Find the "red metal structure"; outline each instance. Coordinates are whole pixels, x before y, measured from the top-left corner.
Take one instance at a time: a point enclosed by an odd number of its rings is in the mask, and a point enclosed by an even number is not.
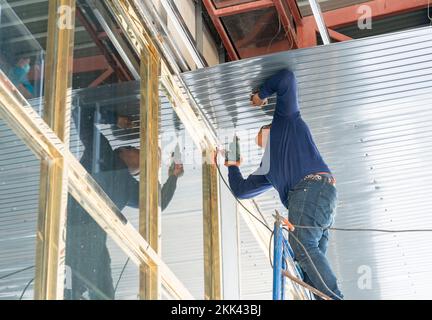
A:
[[[301,22],[301,15],[295,0],[260,0],[256,1],[232,0],[202,0],[222,40],[231,60],[236,60],[262,54],[285,50],[292,48],[298,48],[297,29]]]
[[[235,60],[275,52],[298,48],[317,46],[317,27],[314,16],[302,17],[296,0],[202,0],[221,38],[228,53],[230,60]],[[376,19],[418,10],[428,7],[428,0],[374,0],[325,12],[323,16],[331,38],[336,41],[346,41],[352,38],[333,30],[340,27],[355,24],[362,15],[361,6],[368,6],[372,14],[371,18]]]

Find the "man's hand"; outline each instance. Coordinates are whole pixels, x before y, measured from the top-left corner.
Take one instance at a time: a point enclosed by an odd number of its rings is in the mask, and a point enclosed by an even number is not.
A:
[[[225,160],[224,164],[226,167],[235,166],[240,167],[243,159],[241,157],[239,161],[233,161]]]
[[[169,176],[173,176],[180,177],[184,174],[184,169],[183,164],[179,163],[174,163],[170,166],[169,171]]]
[[[268,100],[267,99],[263,99],[263,100],[260,98],[258,93],[256,93],[251,96],[251,105],[257,107],[261,107],[267,104],[268,102]]]
[[[117,127],[121,128],[122,129],[129,129],[133,128],[133,124],[131,119],[129,116],[125,116],[119,115],[117,118]]]

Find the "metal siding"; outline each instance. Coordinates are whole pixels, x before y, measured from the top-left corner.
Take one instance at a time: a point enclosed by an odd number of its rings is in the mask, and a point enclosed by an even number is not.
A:
[[[309,124],[319,149],[338,180],[339,203],[336,226],[349,228],[368,227],[396,229],[432,227],[432,200],[429,195],[432,185],[428,172],[431,166],[432,110],[429,105],[432,94],[432,30],[428,27],[375,37],[269,55],[225,64],[184,74],[183,77],[195,99],[222,136],[228,130],[240,132],[243,149],[252,146],[242,171],[249,173],[259,164],[260,154],[253,145],[254,134],[260,126],[271,121],[274,105],[274,97],[266,110],[249,107],[249,92],[266,78],[280,69],[288,68],[294,71],[298,79],[300,105],[303,118]],[[432,252],[428,245],[432,238],[432,233],[398,234],[354,233],[332,232],[329,255],[346,297],[350,299],[418,299],[431,298],[432,277],[429,271],[432,265]],[[268,222],[272,220],[271,215],[275,208],[282,209],[278,195],[272,191],[256,199]],[[371,269],[372,289],[360,289],[363,266]],[[253,292],[254,281],[252,274],[248,279],[243,278],[243,292]]]
[[[4,277],[11,273],[34,266],[36,244],[35,233],[37,224],[39,189],[40,162],[35,156],[11,130],[4,121],[0,119],[0,278]],[[34,276],[34,268],[0,279],[0,299],[19,299],[26,285]],[[33,295],[33,284],[24,293],[23,299],[31,299]]]

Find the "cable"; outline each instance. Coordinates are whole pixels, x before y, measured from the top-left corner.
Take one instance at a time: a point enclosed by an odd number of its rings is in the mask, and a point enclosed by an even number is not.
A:
[[[432,232],[432,228],[420,229],[401,229],[393,230],[389,229],[367,228],[342,228],[336,227],[324,228],[316,226],[306,226],[294,225],[295,228],[308,229],[320,229],[324,230],[327,229],[332,231],[353,232],[369,232],[392,233],[403,233],[426,232]],[[260,219],[253,214],[234,194],[228,183],[223,176],[220,169],[217,159],[215,163],[218,170],[220,177],[238,203],[253,217],[259,222],[263,225],[271,232],[273,231]]]
[[[277,32],[271,40],[267,48],[266,52],[267,54],[270,48],[273,43],[273,42],[279,35],[281,31],[281,27],[282,27],[280,15],[278,11],[277,10],[278,20],[278,30]]]
[[[307,257],[314,269],[320,280],[326,289],[331,293],[337,298],[340,300],[344,300],[343,299],[328,287],[321,275],[312,259],[307,250],[300,240],[295,236],[293,232],[288,229],[284,227],[283,228],[283,229],[289,232],[290,236],[300,245],[302,249],[305,253]]]
[[[23,300],[22,299],[26,291],[31,284],[34,280],[34,278],[32,278],[26,285],[23,290],[19,299],[19,300]]]
[[[324,228],[317,226],[304,226],[294,225],[295,228],[302,229],[318,229],[335,231],[350,232],[369,232],[390,233],[407,233],[428,232],[432,232],[432,229],[397,229],[393,230],[389,229],[364,228],[340,228],[336,227]]]
[[[271,266],[272,270],[273,268],[273,262],[271,258],[272,254],[271,255],[272,240],[274,236],[274,231],[272,231],[269,242],[269,247],[268,245],[269,253],[268,251],[269,255],[269,262]]]
[[[6,275],[5,275],[1,277],[0,276],[0,280],[2,280],[16,274],[29,270],[35,267],[34,265],[32,266],[30,266],[17,271],[15,271]]]
[[[428,0],[428,5],[427,9],[428,13],[427,11],[428,18],[430,21],[430,26],[432,26],[432,17],[430,13],[431,6],[430,4],[430,0]]]
[[[129,257],[128,257],[123,267],[118,279],[114,290],[114,294],[115,294],[118,288],[118,286],[122,278],[123,274],[130,259]]]
[[[267,229],[270,231],[268,232],[273,232],[273,230],[264,222],[255,215],[238,199],[234,194],[228,183],[224,178],[221,171],[216,159],[216,166],[219,174],[222,180],[237,202],[244,208],[249,215],[250,215],[260,223]]]
[[[267,54],[270,49],[271,45],[272,45],[274,40],[278,37],[281,31],[282,23],[281,24],[281,19],[279,11],[277,11],[278,19],[278,30],[274,37],[271,40],[268,46],[267,47],[266,52]],[[285,31],[284,36],[285,37],[290,40],[290,46],[288,50],[291,50],[294,44],[294,38],[293,40],[291,36],[289,37],[287,37],[287,35],[289,31],[289,29]]]

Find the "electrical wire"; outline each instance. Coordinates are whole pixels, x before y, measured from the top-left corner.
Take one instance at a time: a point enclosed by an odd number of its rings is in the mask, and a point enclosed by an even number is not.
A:
[[[269,242],[268,248],[269,252],[268,251],[269,255],[269,262],[272,269],[273,269],[273,262],[271,257],[272,255],[271,253],[272,249],[271,251],[272,245],[272,240],[274,236],[274,230],[272,230],[272,231]]]
[[[295,228],[302,229],[314,229],[329,230],[333,231],[350,232],[368,232],[389,233],[413,233],[428,232],[432,232],[432,229],[393,229],[395,230],[389,229],[365,228],[344,228],[334,227],[324,228],[316,226],[304,226],[294,225]]]
[[[430,26],[432,26],[432,17],[430,11],[431,7],[430,2],[430,0],[428,0],[428,5],[427,9],[428,13],[427,11],[428,18],[430,21]]]
[[[32,266],[30,266],[13,272],[0,277],[0,280],[2,280],[14,275],[31,269],[35,267],[34,265]]]
[[[281,31],[282,27],[280,15],[278,11],[277,10],[278,20],[278,30],[277,32],[271,40],[267,48],[266,52],[267,54],[270,49],[271,45],[272,45],[274,40],[278,37]]]
[[[0,276],[0,280],[2,280],[17,274],[34,268],[35,266],[33,265],[13,272],[5,275],[1,277]],[[20,296],[19,300],[23,300],[22,299],[26,291],[31,284],[34,280],[34,278],[32,278],[26,285],[23,290]]]
[[[278,19],[278,30],[274,37],[271,40],[268,46],[267,45],[266,53],[268,53],[270,49],[270,48],[274,41],[279,35],[281,31],[282,26],[281,19],[279,11],[277,11]],[[289,29],[285,31],[284,36],[285,37],[290,40],[290,45],[288,50],[291,50],[294,44],[294,39],[292,39],[292,36],[288,37],[287,36]]]
[[[115,294],[118,288],[118,286],[121,280],[127,265],[130,260],[130,258],[128,257],[123,267],[118,279],[114,290],[114,294]]]
[[[216,166],[219,174],[223,182],[231,193],[236,201],[244,208],[249,215],[250,215],[265,227],[269,232],[273,232],[273,230],[264,222],[249,210],[234,194],[228,183],[224,178],[217,162],[216,160]]]
[[[290,236],[298,243],[306,255],[312,266],[313,266],[314,270],[322,283],[326,289],[338,299],[343,301],[342,297],[341,297],[329,288],[326,283],[322,277],[321,273],[320,273],[312,259],[307,249],[306,248],[297,236],[294,235],[294,232],[293,232],[288,229],[284,227],[282,228],[287,231],[288,231]]]
[[[34,278],[32,278],[26,285],[23,290],[20,296],[19,300],[23,300],[22,299],[26,291],[31,284],[34,280]]]
[[[408,229],[396,229],[394,230],[390,229],[368,228],[346,228],[334,227],[324,228],[317,226],[312,226],[294,225],[295,228],[306,229],[318,229],[335,231],[348,232],[368,232],[391,233],[413,233],[428,232],[432,232],[432,228]],[[228,183],[223,176],[219,165],[216,160],[216,165],[219,174],[222,180],[238,203],[253,217],[259,222],[263,225],[271,232],[272,232],[269,226],[251,212],[234,194]]]

